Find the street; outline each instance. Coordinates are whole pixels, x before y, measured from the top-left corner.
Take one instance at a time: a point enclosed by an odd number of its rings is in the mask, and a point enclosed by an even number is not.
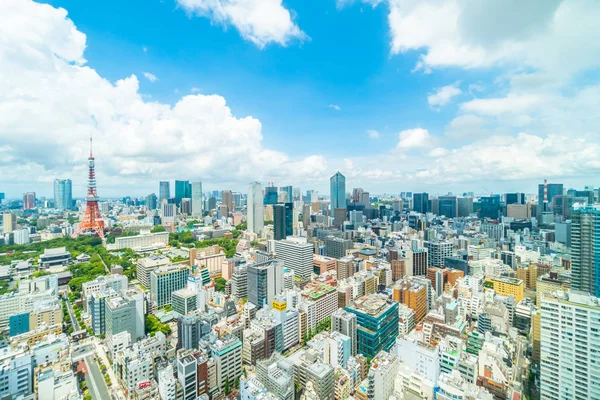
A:
[[[86,377],[86,381],[90,389],[90,393],[93,399],[102,400],[111,398],[103,376],[97,363],[92,356],[87,356],[85,360],[88,371],[88,375]]]

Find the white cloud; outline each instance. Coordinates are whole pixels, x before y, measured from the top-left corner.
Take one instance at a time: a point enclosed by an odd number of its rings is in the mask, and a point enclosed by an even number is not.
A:
[[[405,130],[399,133],[399,142],[397,145],[397,149],[404,149],[419,148],[430,147],[433,139],[428,130],[420,128],[413,129]]]
[[[193,87],[189,90],[193,93],[198,93],[202,90],[201,89],[197,87]]]
[[[380,133],[376,130],[367,130],[367,135],[372,139],[379,139],[380,137]]]
[[[337,111],[341,111],[341,107],[339,105],[333,104],[329,104],[328,107]]]
[[[232,25],[238,30],[243,38],[250,41],[261,48],[270,43],[275,43],[286,47],[293,40],[304,40],[308,37],[294,22],[293,14],[284,7],[281,0],[177,0],[178,4],[191,15],[209,18],[213,23],[225,26]]]
[[[148,80],[153,83],[157,81],[158,79],[155,75],[149,72],[143,72],[143,76]]]
[[[428,153],[429,158],[430,157],[434,157],[434,158],[446,156],[448,154],[448,150],[442,147],[437,147],[433,149]]]
[[[435,93],[428,95],[428,102],[431,107],[441,107],[446,105],[455,97],[461,94],[462,90],[458,87],[460,83],[456,82],[456,83],[438,88]]]
[[[3,185],[17,187],[42,185],[47,188],[54,177],[68,177],[74,180],[74,197],[85,194],[86,164],[89,134],[93,134],[100,196],[122,192],[123,187],[149,193],[156,190],[157,180],[178,177],[241,187],[254,180],[280,179],[285,181],[312,182],[326,178],[326,159],[317,155],[295,160],[283,153],[263,147],[260,121],[252,116],[240,117],[234,115],[221,95],[185,95],[173,104],[145,101],[139,92],[139,79],[133,75],[112,83],[85,64],[86,38],[67,17],[66,11],[30,1],[5,0],[0,18],[0,66],[3,76],[0,83],[0,153],[10,152],[10,157],[0,157],[0,174]]]

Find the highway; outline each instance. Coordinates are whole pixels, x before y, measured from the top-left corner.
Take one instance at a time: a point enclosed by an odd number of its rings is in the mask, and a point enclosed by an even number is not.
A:
[[[86,380],[90,389],[90,393],[94,400],[98,400],[111,399],[110,394],[103,377],[97,362],[94,360],[93,356],[89,356],[85,358],[88,371],[88,375],[86,376]]]

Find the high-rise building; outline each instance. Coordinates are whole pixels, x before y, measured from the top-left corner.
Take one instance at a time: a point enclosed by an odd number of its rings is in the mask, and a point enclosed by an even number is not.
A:
[[[501,205],[499,196],[489,196],[485,197],[479,197],[479,218],[499,219],[501,215]]]
[[[458,204],[456,196],[440,196],[438,199],[439,215],[444,216],[448,218],[456,218],[458,215]]]
[[[190,181],[180,181],[176,180],[175,183],[175,201],[178,206],[181,202],[183,198],[191,198],[191,186],[189,182]]]
[[[157,303],[158,307],[161,307],[167,304],[171,304],[172,298],[172,293],[185,287],[187,283],[187,279],[190,271],[188,267],[184,265],[178,265],[174,264],[172,265],[162,266],[150,273],[150,289],[153,301]]]
[[[354,300],[350,305],[346,307],[346,311],[357,315],[357,352],[371,358],[375,357],[380,351],[389,351],[394,344],[399,331],[398,320],[398,302],[389,300],[386,295],[376,294],[372,294]]]
[[[240,339],[233,335],[228,335],[210,345],[212,355],[216,365],[216,384],[220,391],[223,392],[228,381],[230,386],[237,379],[239,379],[242,374],[242,343]]]
[[[587,292],[596,297],[600,297],[600,206],[588,206],[574,208],[572,215],[571,231],[572,283],[572,289]]]
[[[191,188],[192,210],[192,216],[203,216],[203,203],[202,186],[202,182],[196,181],[191,183]]]
[[[186,350],[198,348],[198,344],[201,334],[201,322],[197,315],[183,315],[178,318],[177,324],[178,334],[177,349],[184,349]]]
[[[506,193],[505,196],[505,202],[507,205],[514,204],[522,205],[526,204],[525,199],[525,194],[523,193]]]
[[[600,349],[600,304],[598,298],[582,292],[573,290],[569,292],[557,292],[553,294],[542,294],[541,304],[540,385],[540,394],[542,399],[554,400],[571,399],[600,399],[600,386],[597,381],[600,374],[600,365],[597,361],[597,354]]]
[[[564,194],[563,184],[551,184],[546,183],[538,185],[538,203],[537,212],[539,216],[544,212],[550,212],[550,206],[554,197],[555,196]]]
[[[313,244],[309,243],[298,238],[291,238],[288,240],[275,241],[275,253],[277,259],[283,261],[285,268],[287,268],[294,271],[294,275],[303,278],[310,278],[313,268],[313,255],[314,249]]]
[[[198,386],[197,382],[198,368],[197,359],[187,350],[177,354],[177,376],[180,384],[183,390],[182,397],[183,400],[196,400],[198,397]]]
[[[6,233],[10,233],[16,230],[17,222],[17,218],[16,214],[10,213],[7,213],[3,214],[3,232]]]
[[[150,281],[150,273],[154,270],[158,269],[159,267],[168,265],[170,261],[167,257],[160,256],[154,255],[144,258],[138,259],[137,264],[137,279],[145,288],[150,289],[151,282]]]
[[[347,250],[352,249],[354,245],[353,241],[349,239],[345,239],[337,237],[331,236],[327,236],[324,241],[325,245],[325,256],[331,257],[339,259],[346,256]]]
[[[416,212],[420,213],[425,214],[430,211],[429,206],[429,198],[428,193],[414,193],[413,196],[413,210]]]
[[[281,192],[285,192],[287,195],[287,197],[286,202],[293,203],[293,187],[291,186],[284,186],[280,188],[281,190]]]
[[[355,356],[357,352],[357,318],[355,314],[349,312],[342,308],[340,308],[332,314],[331,319],[331,331],[339,332],[349,337],[351,341],[351,355]]]
[[[224,190],[223,189],[222,194],[221,204],[227,207],[227,212],[229,213],[233,213],[234,211],[233,195],[231,191],[232,190]]]
[[[341,208],[346,209],[346,181],[344,176],[338,170],[330,179],[330,196],[331,200],[330,205],[330,209],[331,215],[334,215],[334,210],[337,208]]]
[[[269,186],[265,187],[264,201],[264,205],[273,205],[277,204],[278,200],[278,188],[274,186],[270,183]]]
[[[61,210],[67,210],[72,208],[73,199],[72,198],[72,181],[69,179],[55,179],[54,184],[54,208]]]
[[[168,181],[160,181],[159,186],[159,204],[162,204],[166,199],[167,203],[170,197],[170,182]]]
[[[35,192],[28,192],[23,194],[23,209],[26,210],[30,210],[35,208],[36,198]]]
[[[460,197],[457,199],[458,217],[466,217],[473,213],[473,198],[471,197]]]
[[[247,202],[247,219],[248,231],[259,234],[263,231],[264,225],[264,209],[262,189],[260,182],[252,182],[249,186]]]
[[[106,303],[105,310],[105,323],[106,341],[109,349],[113,350],[113,336],[114,336],[122,332],[128,332],[130,335],[130,339],[132,342],[136,340],[137,336],[136,323],[136,310],[135,303],[132,301],[120,296],[105,299]]]
[[[157,209],[158,201],[158,199],[155,193],[152,193],[146,197],[146,205],[147,209],[151,211]]]
[[[443,267],[445,264],[445,258],[452,256],[453,250],[453,246],[452,242],[446,241],[425,241],[424,245],[427,250],[428,256],[428,267]]]
[[[283,292],[284,284],[284,261],[277,259],[273,259],[268,261],[247,265],[247,289],[248,301],[260,309],[266,304],[271,304],[275,296]]]
[[[282,204],[277,204],[273,206],[274,222],[274,240],[281,240],[293,235],[293,203],[284,203]]]

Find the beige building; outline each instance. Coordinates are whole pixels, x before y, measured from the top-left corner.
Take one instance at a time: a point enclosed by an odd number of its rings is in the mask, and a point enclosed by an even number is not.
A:
[[[11,213],[6,213],[4,214],[3,215],[3,229],[4,233],[9,233],[13,232],[16,228],[17,224],[17,217],[15,214]]]
[[[525,204],[511,204],[507,205],[507,216],[511,218],[520,219],[524,219],[528,218],[528,212],[529,206]]]
[[[62,309],[59,303],[55,303],[55,304],[35,309],[30,312],[29,319],[30,330],[36,330],[43,326],[52,326],[62,324],[63,320],[63,316]]]

